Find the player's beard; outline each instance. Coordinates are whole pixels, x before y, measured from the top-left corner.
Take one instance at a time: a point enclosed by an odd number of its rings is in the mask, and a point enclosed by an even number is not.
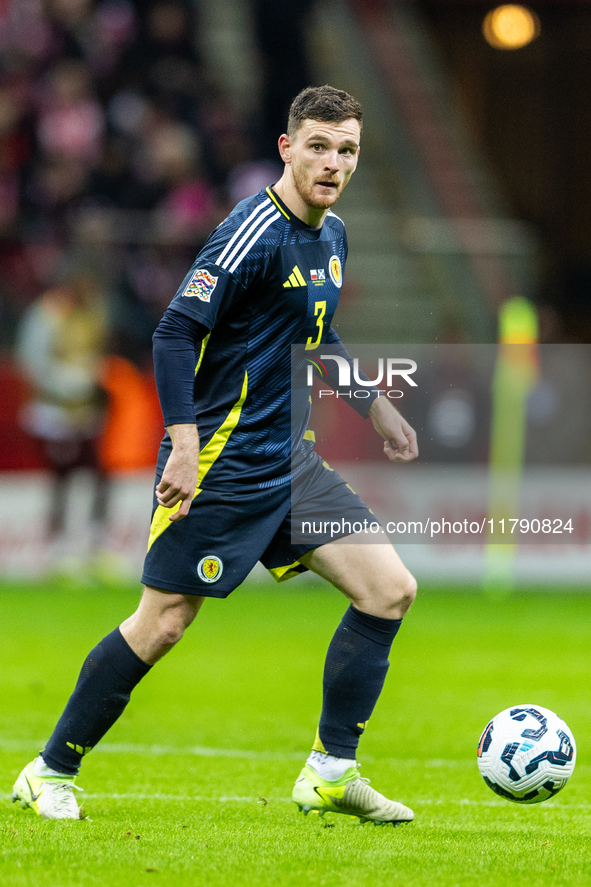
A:
[[[336,203],[346,184],[346,182],[338,184],[332,193],[322,196],[314,193],[314,188],[315,180],[310,181],[305,170],[292,163],[292,173],[295,185],[299,195],[308,206],[318,209],[328,209]]]

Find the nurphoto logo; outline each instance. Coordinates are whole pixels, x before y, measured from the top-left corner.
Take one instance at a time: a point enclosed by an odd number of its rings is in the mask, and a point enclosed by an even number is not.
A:
[[[363,378],[364,374],[360,371],[358,358],[353,358],[353,382],[360,386],[371,388],[385,381],[388,389],[392,389],[395,378],[402,378],[410,387],[418,387],[416,382],[410,377],[417,371],[417,362],[411,359],[399,358],[378,358],[377,378],[371,379]],[[326,378],[332,375],[330,369],[334,371],[334,367],[327,368],[324,362],[330,360],[336,363],[338,386],[344,388],[350,387],[352,383],[351,374],[351,366],[348,360],[343,356],[334,354],[321,354],[315,359],[308,358],[307,375],[307,386],[311,387],[313,383],[314,372],[315,368],[320,376]],[[397,396],[402,397],[403,393],[399,392]]]

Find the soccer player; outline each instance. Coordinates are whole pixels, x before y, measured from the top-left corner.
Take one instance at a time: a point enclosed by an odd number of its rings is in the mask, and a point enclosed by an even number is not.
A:
[[[137,610],[88,654],[75,688],[44,750],[18,776],[12,797],[47,818],[77,818],[81,815],[72,790],[82,760],[121,715],[135,686],[179,640],[207,597],[228,597],[259,559],[278,581],[308,569],[329,581],[351,602],[329,646],[324,672],[322,709],[314,747],[293,789],[293,799],[302,810],[335,811],[378,822],[405,822],[414,818],[411,809],[378,793],[359,774],[355,750],[385,682],[390,647],[416,592],[416,583],[390,544],[365,544],[351,540],[345,544],[319,535],[294,545],[291,530],[314,511],[360,521],[373,519],[368,507],[318,455],[304,433],[307,415],[297,418],[293,435],[290,417],[290,344],[299,343],[310,349],[329,344],[347,354],[330,325],[337,306],[347,248],[343,222],[330,211],[358,165],[362,114],[360,105],[345,92],[327,86],[302,90],[291,106],[286,133],[279,138],[279,151],[285,166],[280,181],[239,204],[209,238],[164,315],[154,337],[155,372],[166,428],[158,460],[149,546],[143,577],[145,588]],[[374,389],[370,399],[350,399],[356,410],[371,419],[390,461],[408,462],[417,456],[416,434],[388,400]]]

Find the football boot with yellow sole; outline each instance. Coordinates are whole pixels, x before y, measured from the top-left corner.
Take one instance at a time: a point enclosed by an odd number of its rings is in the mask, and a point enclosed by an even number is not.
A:
[[[358,817],[362,823],[372,821],[376,824],[392,823],[394,825],[412,821],[414,817],[413,811],[402,804],[388,799],[369,785],[369,780],[360,776],[357,766],[348,768],[340,779],[333,781],[323,780],[310,766],[305,765],[295,783],[291,798],[306,815],[311,811],[318,811],[321,816],[328,811]]]

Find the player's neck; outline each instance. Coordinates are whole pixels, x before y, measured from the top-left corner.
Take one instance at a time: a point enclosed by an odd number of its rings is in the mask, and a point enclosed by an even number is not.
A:
[[[305,224],[313,228],[321,228],[330,207],[324,208],[311,207],[303,200],[296,188],[291,178],[285,172],[277,183],[272,186],[273,190],[291,212]]]

